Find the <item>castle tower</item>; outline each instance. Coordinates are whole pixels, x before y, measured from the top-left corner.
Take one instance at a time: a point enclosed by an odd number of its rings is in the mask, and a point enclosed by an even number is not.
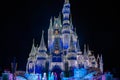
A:
[[[30,54],[29,55],[28,61],[26,67],[26,72],[29,73],[35,73],[35,61],[36,49],[34,45],[34,40],[33,38],[33,42]]]
[[[63,42],[63,46],[64,50],[67,50],[69,48],[70,42],[70,18],[69,20],[70,16],[70,5],[69,0],[65,0],[64,5],[62,10],[63,18],[63,25],[62,34]]]
[[[73,42],[73,39],[71,35],[70,44],[70,45],[68,49],[68,54],[66,55],[68,60],[68,63],[69,67],[78,67],[77,61],[77,57],[76,48]]]
[[[81,51],[79,43],[79,40],[77,40],[77,42],[76,49],[78,50],[76,50],[78,54],[82,54]]]
[[[72,36],[71,35],[70,44],[70,45],[68,49],[68,54],[69,52],[72,53],[70,52],[76,53],[76,48],[74,44]]]
[[[48,48],[50,52],[50,54],[53,48],[53,42],[54,38],[53,33],[53,27],[52,18],[51,16],[50,23],[48,31]]]
[[[45,45],[44,38],[44,31],[42,31],[42,35],[40,45],[37,52],[36,56],[35,69],[35,73],[39,73],[39,74],[43,72],[44,72],[47,60],[48,56],[46,52],[47,52],[47,49]]]
[[[87,55],[86,44],[84,44],[84,50],[83,55]]]
[[[42,31],[42,35],[40,45],[38,49],[39,52],[44,53],[48,50],[47,49],[45,45],[44,36],[44,31]]]

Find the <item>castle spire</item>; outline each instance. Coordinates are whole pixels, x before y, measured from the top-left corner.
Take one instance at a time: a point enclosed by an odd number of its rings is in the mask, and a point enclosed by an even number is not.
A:
[[[73,27],[72,18],[72,14],[70,14],[70,26],[73,31]]]
[[[59,11],[59,18],[61,21],[61,13]]]
[[[97,62],[100,60],[99,53],[97,56]]]
[[[52,18],[51,16],[50,22],[49,29],[53,29],[52,26]]]
[[[84,55],[87,55],[86,44],[84,44]]]
[[[70,5],[69,0],[65,0],[62,11],[63,17],[63,26],[66,27],[70,25],[70,20],[69,22],[70,14]]]
[[[73,43],[73,39],[71,35],[70,43],[69,52],[75,52],[75,45]]]
[[[74,35],[77,36],[76,27],[75,30]]]
[[[92,54],[89,48],[89,45],[87,45],[87,51],[88,55],[92,55]]]
[[[103,63],[102,53],[100,57],[100,62],[102,62]]]
[[[40,52],[44,52],[45,51],[46,52],[47,51],[44,40],[44,31],[42,31],[42,35],[40,45],[38,49]]]
[[[59,13],[59,18],[58,16],[59,20],[59,26],[62,27],[61,17],[61,13]]]
[[[34,40],[33,38],[33,42],[30,54],[28,55],[31,56],[35,56],[36,53],[36,49],[34,44]]]
[[[76,44],[77,49],[77,53],[78,52],[82,51],[80,49],[79,40],[77,40],[77,46]]]

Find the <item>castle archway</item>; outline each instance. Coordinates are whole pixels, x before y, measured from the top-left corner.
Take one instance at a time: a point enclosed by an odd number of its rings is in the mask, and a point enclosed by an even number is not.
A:
[[[62,70],[59,65],[55,65],[52,69],[52,72],[56,73],[58,78],[59,79],[60,79],[60,75],[62,71]]]

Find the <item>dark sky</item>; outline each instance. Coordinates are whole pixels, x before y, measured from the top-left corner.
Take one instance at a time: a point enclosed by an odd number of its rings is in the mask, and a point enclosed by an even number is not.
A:
[[[61,12],[63,5],[64,0],[5,0],[1,2],[0,19],[1,19],[0,26],[0,55],[1,53],[0,60],[0,66],[3,68],[10,66],[11,60],[12,62],[13,57],[16,57],[18,64],[18,69],[21,70],[25,70],[25,68],[27,60],[31,47],[32,43],[32,39],[35,38],[35,43],[39,45],[41,37],[42,30],[45,30],[45,40],[47,43],[47,30],[49,26],[49,20],[51,16],[58,16],[59,12]],[[80,42],[81,49],[83,50],[83,44],[89,44],[90,49],[93,50],[94,55],[99,54],[103,54],[105,71],[110,70],[116,69],[120,67],[120,64],[118,63],[119,57],[119,44],[118,46],[119,40],[119,31],[118,27],[120,26],[120,17],[118,14],[119,9],[117,4],[111,0],[107,1],[108,0],[70,0],[71,6],[71,14],[72,12],[73,23],[74,27],[76,27]]]

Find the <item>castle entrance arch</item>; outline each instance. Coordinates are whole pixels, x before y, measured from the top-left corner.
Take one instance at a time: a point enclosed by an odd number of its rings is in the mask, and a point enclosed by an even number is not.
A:
[[[53,71],[56,76],[57,74],[57,78],[60,79],[60,75],[62,71],[62,70],[59,65],[55,65],[52,69],[52,73]]]

